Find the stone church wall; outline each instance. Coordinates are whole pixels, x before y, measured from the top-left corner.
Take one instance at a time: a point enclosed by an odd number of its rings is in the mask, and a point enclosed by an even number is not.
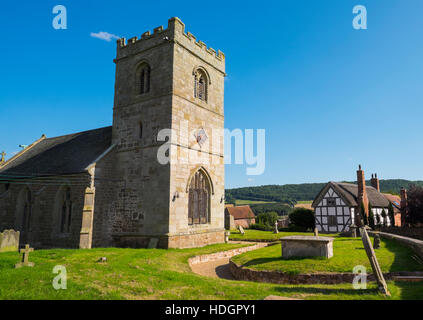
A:
[[[79,236],[81,228],[82,213],[85,189],[89,182],[89,178],[87,174],[80,174],[80,175],[57,177],[50,177],[46,180],[22,180],[10,183],[6,193],[4,184],[2,193],[0,190],[0,231],[7,229],[13,229],[20,232],[20,242],[22,246],[27,243],[36,248],[49,248],[53,247],[74,248],[79,248]],[[60,233],[60,205],[58,201],[58,195],[63,185],[68,185],[71,189],[71,195],[72,207],[70,232],[66,233]],[[27,188],[31,191],[32,199],[32,211],[29,232],[22,232],[22,210],[24,203],[22,195],[25,188]]]

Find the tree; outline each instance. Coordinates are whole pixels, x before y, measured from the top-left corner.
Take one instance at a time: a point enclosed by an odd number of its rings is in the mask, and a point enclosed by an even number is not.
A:
[[[274,227],[275,223],[278,219],[279,218],[277,213],[275,212],[266,212],[268,213],[263,213],[259,214],[256,218],[256,223],[262,225],[268,226],[270,227]]]
[[[387,224],[387,214],[385,210],[386,209],[383,209],[382,214],[381,213],[383,220],[383,226],[385,227],[389,226]]]
[[[362,202],[360,206],[360,212],[363,226],[364,225],[369,225],[368,217],[367,217],[364,207],[364,203]]]
[[[408,192],[408,204],[407,211],[406,222],[412,224],[423,223],[423,187],[418,186],[416,185],[412,185]]]
[[[395,218],[394,209],[392,203],[389,203],[388,210],[388,214],[391,226],[395,226]]]
[[[306,230],[308,229],[312,229],[312,231],[315,227],[315,218],[314,211],[308,209],[302,208],[296,208],[289,216],[290,221],[292,225],[302,228]]]
[[[374,231],[375,227],[375,219],[371,204],[369,202],[368,209],[369,213],[368,220],[368,224]]]

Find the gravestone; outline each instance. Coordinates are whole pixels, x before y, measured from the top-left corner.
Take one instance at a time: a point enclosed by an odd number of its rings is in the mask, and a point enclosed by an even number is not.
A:
[[[18,230],[17,232],[13,230],[6,230],[2,233],[0,233],[0,252],[17,251],[18,251],[19,247],[19,241],[20,233]]]
[[[376,251],[376,249],[380,249],[380,235],[376,233],[375,235],[374,233],[374,240],[373,247]]]
[[[225,243],[228,243],[229,242],[229,238],[231,233],[230,231],[225,231]]]
[[[279,233],[278,227],[278,223],[276,220],[275,224],[274,233],[277,234]]]
[[[240,225],[238,227],[239,232],[243,235],[245,234],[244,228]]]
[[[148,247],[149,249],[153,249],[157,248],[158,243],[159,239],[157,238],[150,238]]]
[[[351,237],[356,238],[357,236],[357,226],[354,224],[353,223],[350,227]]]
[[[375,277],[377,282],[379,291],[384,294],[390,296],[385,280],[374,251],[369,237],[366,228],[361,228],[360,231],[362,235],[362,239],[365,250],[368,257]]]
[[[28,261],[29,257],[29,253],[34,251],[34,249],[32,248],[30,248],[29,244],[26,244],[25,249],[21,249],[20,252],[21,253],[23,254],[22,260],[21,262],[16,264],[15,267],[16,268],[20,268],[24,266],[31,267],[35,266],[34,265],[34,263]]]
[[[319,232],[317,228],[315,228],[314,231],[314,236],[317,237],[319,236]]]

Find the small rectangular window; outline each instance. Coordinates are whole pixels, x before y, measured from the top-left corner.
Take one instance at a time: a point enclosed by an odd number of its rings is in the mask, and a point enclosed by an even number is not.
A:
[[[328,216],[328,226],[337,226],[337,217],[335,216]]]
[[[327,198],[327,206],[336,206],[336,199],[334,198]]]
[[[142,123],[139,123],[139,138],[142,139],[143,135],[143,127]]]

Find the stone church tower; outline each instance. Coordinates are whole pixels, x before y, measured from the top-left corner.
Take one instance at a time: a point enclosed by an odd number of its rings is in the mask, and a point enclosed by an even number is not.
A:
[[[139,38],[119,39],[117,44],[115,91],[112,126],[50,138],[44,135],[7,161],[0,160],[0,230],[13,229],[20,231],[21,243],[28,243],[37,248],[64,247],[71,248],[112,247],[137,247],[186,248],[224,242],[224,166],[223,151],[225,58],[222,52],[213,50],[184,30],[184,25],[177,17],[168,21],[168,28],[158,27],[152,33],[146,32]]]
[[[140,39],[135,38],[118,40],[116,63],[115,103],[114,101],[112,141],[115,146],[114,176],[125,181],[125,186],[118,203],[125,202],[126,221],[114,227],[119,230],[112,239],[119,246],[155,246],[183,248],[224,242],[224,164],[223,151],[225,58],[222,52],[217,53],[189,33],[185,33],[185,26],[177,17],[168,21],[168,28],[158,27],[153,33],[145,32]]]

